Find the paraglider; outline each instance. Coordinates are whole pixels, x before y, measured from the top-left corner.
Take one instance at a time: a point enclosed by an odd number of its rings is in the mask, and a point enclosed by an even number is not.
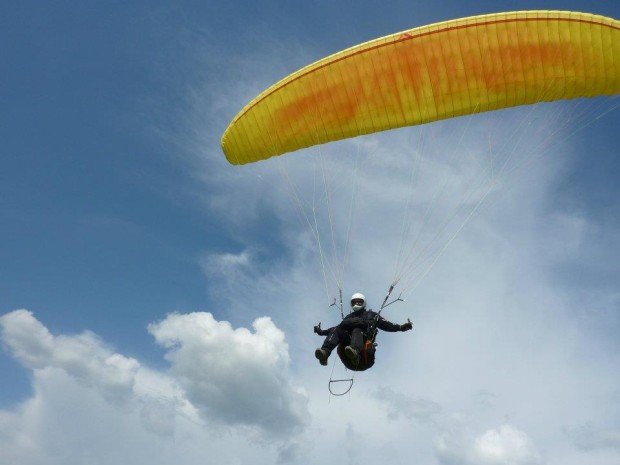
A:
[[[327,360],[333,349],[337,347],[340,359],[347,368],[354,371],[363,371],[373,366],[375,361],[376,338],[377,330],[389,332],[407,331],[412,329],[412,323],[396,324],[385,319],[378,313],[366,308],[366,300],[364,294],[356,293],[351,296],[351,311],[338,325],[325,330],[321,329],[320,324],[314,327],[314,333],[326,337],[322,346],[316,349],[315,354],[321,365],[327,365]]]
[[[517,11],[476,16],[441,22],[393,34],[354,46],[319,60],[287,76],[264,91],[246,105],[234,118],[222,135],[221,146],[228,161],[235,166],[252,163],[308,147],[393,129],[523,105],[620,93],[620,20],[593,14],[563,11]],[[314,353],[320,364],[325,365],[332,350],[337,347],[341,360],[350,369],[360,371],[371,367],[374,362],[374,339],[377,329],[388,331],[408,331],[412,324],[396,325],[384,319],[377,313],[365,310],[365,298],[354,295],[351,301],[353,312],[346,317],[342,312],[342,282],[337,280],[342,320],[340,324],[326,330],[317,325],[314,332],[326,336],[325,344]],[[450,242],[474,214],[491,187],[465,209],[464,220],[443,242],[424,256],[411,259],[423,262],[426,269],[418,275],[424,276]],[[305,218],[321,251],[319,227]],[[395,273],[381,311],[402,276]],[[410,271],[413,265],[401,262],[403,273]]]

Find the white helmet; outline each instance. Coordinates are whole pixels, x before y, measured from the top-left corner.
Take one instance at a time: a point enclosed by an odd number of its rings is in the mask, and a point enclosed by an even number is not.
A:
[[[364,295],[360,293],[356,293],[351,296],[351,305],[352,311],[355,311],[360,310],[365,308],[366,304],[366,300]]]

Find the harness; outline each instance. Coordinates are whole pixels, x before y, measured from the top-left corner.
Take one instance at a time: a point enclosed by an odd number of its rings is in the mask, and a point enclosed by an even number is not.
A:
[[[345,363],[346,357],[343,352],[344,346],[341,342],[337,348],[337,353],[347,368],[353,370],[353,375],[351,378],[337,379],[330,378],[328,385],[330,394],[337,397],[345,395],[349,393],[353,386],[355,375],[363,359],[364,370],[368,368],[368,365],[376,350],[377,343],[375,342],[378,331],[377,324],[380,311],[369,321],[366,327],[362,332],[363,340],[363,346],[356,367],[350,367]],[[345,389],[338,391],[334,389],[337,385],[344,385]]]
[[[356,368],[359,366],[362,357],[366,366],[368,365],[371,356],[374,356],[377,345],[376,340],[378,332],[378,323],[383,309],[395,303],[404,301],[400,295],[391,301],[389,299],[394,288],[394,284],[392,284],[389,289],[379,310],[368,323],[363,333],[363,347]],[[334,379],[330,376],[328,387],[330,394],[336,397],[346,395],[352,389],[354,381],[355,373],[358,369],[353,369],[353,375],[351,378],[339,379]],[[330,307],[339,307],[342,319],[344,318],[342,299],[342,292],[340,289],[340,301],[338,306],[335,298]],[[347,389],[342,392],[334,392],[332,389],[333,386],[342,383],[348,383]],[[337,349],[340,357],[341,344],[339,344]]]

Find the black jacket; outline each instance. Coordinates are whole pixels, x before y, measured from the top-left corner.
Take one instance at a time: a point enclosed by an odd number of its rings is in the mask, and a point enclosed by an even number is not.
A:
[[[396,332],[401,331],[401,325],[393,323],[385,319],[372,310],[361,309],[350,313],[342,320],[338,326],[348,331],[358,328],[362,329],[365,332],[372,330],[373,324],[377,328],[387,332]],[[319,331],[319,335],[326,336],[332,328]]]

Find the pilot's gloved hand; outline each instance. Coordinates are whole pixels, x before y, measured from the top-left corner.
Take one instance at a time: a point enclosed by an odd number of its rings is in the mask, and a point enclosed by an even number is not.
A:
[[[320,322],[318,325],[314,326],[314,333],[319,334],[321,333],[321,327]]]
[[[403,324],[400,326],[400,330],[404,332],[405,331],[412,330],[413,325],[412,325],[411,321],[407,321],[409,322]]]

